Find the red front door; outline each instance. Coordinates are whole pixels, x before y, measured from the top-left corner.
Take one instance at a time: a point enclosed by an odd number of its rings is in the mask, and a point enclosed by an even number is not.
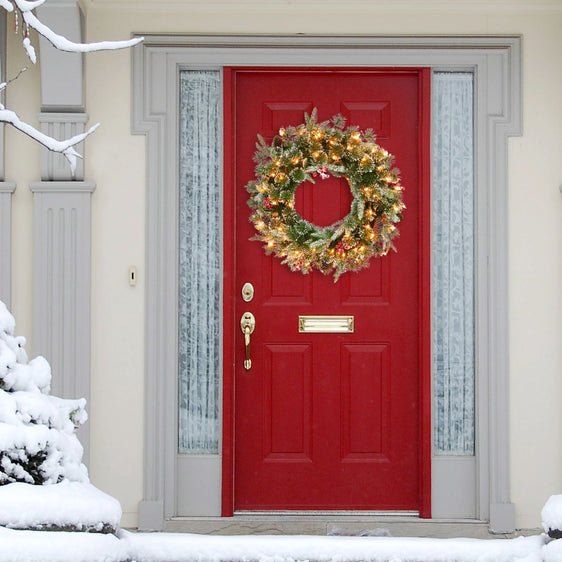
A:
[[[227,69],[225,82],[227,158],[225,188],[233,191],[234,229],[226,216],[225,237],[234,236],[225,265],[233,268],[232,285],[225,287],[225,318],[235,326],[225,332],[235,351],[230,356],[226,348],[225,384],[231,376],[228,357],[234,361],[233,395],[226,394],[226,440],[233,422],[233,486],[225,475],[226,495],[233,489],[233,510],[413,510],[427,513],[428,455],[429,436],[426,407],[426,362],[428,285],[425,281],[428,213],[426,170],[428,135],[427,113],[429,94],[427,70]],[[395,155],[395,166],[400,169],[406,207],[395,244],[398,251],[372,260],[369,268],[359,273],[344,273],[338,282],[316,271],[306,275],[292,271],[277,258],[266,255],[260,243],[249,240],[254,234],[245,186],[255,176],[253,156],[258,132],[269,142],[281,127],[300,124],[316,106],[320,122],[340,113],[347,118],[346,124],[375,129],[378,144]],[[330,224],[348,214],[351,198],[346,180],[330,179],[298,186],[295,207],[306,219],[320,225]],[[298,320],[302,315],[351,316],[354,320],[354,333],[299,333]],[[244,369],[244,337],[238,322],[245,312],[252,312],[257,322],[251,337],[251,370]],[[252,301],[244,302],[240,290],[246,282],[255,287]]]

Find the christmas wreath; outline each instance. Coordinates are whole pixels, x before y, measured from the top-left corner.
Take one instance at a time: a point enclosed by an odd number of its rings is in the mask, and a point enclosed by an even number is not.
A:
[[[255,156],[256,166],[256,179],[249,182],[246,187],[250,195],[248,204],[253,210],[250,219],[259,234],[253,240],[264,241],[266,251],[279,257],[294,271],[308,273],[315,268],[324,274],[333,273],[335,282],[342,273],[368,267],[371,257],[385,255],[393,247],[392,240],[398,233],[396,225],[401,219],[404,206],[398,171],[391,168],[393,156],[376,144],[374,132],[370,129],[363,132],[356,127],[344,128],[345,119],[340,115],[321,123],[317,123],[317,112],[315,108],[310,116],[305,115],[305,124],[281,128],[270,145],[259,135]],[[304,220],[295,209],[294,195],[299,185],[306,181],[315,182],[315,178],[325,179],[331,176],[345,177],[349,184],[353,199],[350,212],[346,217],[327,227],[321,227]]]

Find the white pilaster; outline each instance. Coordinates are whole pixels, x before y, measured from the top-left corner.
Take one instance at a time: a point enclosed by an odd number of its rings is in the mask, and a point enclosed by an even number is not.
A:
[[[0,257],[1,261],[0,266],[0,298],[9,308],[11,299],[11,203],[12,195],[16,187],[15,183],[0,181]]]
[[[53,372],[52,394],[66,398],[90,398],[90,315],[91,245],[91,195],[96,185],[91,182],[51,182],[31,183],[30,188],[34,195],[34,259],[33,308],[34,313],[33,332],[34,353],[44,355],[50,362]],[[78,432],[85,451],[84,459],[88,460],[89,440],[89,429],[87,425]]]

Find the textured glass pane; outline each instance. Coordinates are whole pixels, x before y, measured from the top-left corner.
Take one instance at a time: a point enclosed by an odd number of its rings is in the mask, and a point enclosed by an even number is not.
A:
[[[434,73],[432,96],[432,141],[433,145],[432,174],[432,347],[434,402],[433,406],[434,426],[434,453],[442,455],[474,455],[475,434],[474,301],[474,219],[473,134],[473,77],[471,73],[443,73]]]
[[[179,406],[178,453],[216,454],[219,450],[219,333],[221,278],[220,254],[221,244],[219,181],[219,163],[222,157],[220,145],[220,77],[218,71],[183,71],[180,75],[180,158],[179,181]]]

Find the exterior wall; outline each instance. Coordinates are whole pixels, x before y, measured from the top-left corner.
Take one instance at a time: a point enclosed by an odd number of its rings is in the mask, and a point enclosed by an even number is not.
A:
[[[562,396],[562,302],[559,295],[562,284],[562,195],[557,187],[562,183],[562,110],[558,94],[562,89],[562,70],[558,61],[562,46],[562,4],[561,0],[434,1],[396,0],[392,3],[366,0],[278,2],[200,0],[156,2],[145,0],[84,0],[87,40],[128,38],[132,33],[322,34],[523,35],[523,137],[511,138],[509,157],[509,196],[510,250],[509,255],[510,393],[511,499],[515,505],[517,528],[536,527],[540,524],[540,509],[549,495],[562,492],[562,452],[560,400]],[[131,135],[131,54],[125,51],[89,54],[86,63],[86,109],[92,120],[103,125],[86,143],[85,179],[98,185],[92,197],[92,319],[91,454],[90,475],[95,485],[120,499],[124,512],[122,526],[136,526],[138,501],[142,498],[144,372],[145,138]],[[32,195],[27,185],[40,179],[38,147],[23,135],[7,129],[5,179],[18,184],[13,200],[13,246],[12,309],[18,321],[18,334],[32,334]],[[8,88],[7,103],[33,123],[39,107],[39,73],[35,67]],[[21,66],[28,66],[17,36],[9,33],[7,76],[13,76]],[[129,287],[127,275],[130,265],[138,267],[137,287]]]
[[[16,319],[17,334],[26,336],[27,342],[26,348],[31,358],[33,352],[32,345],[32,318],[31,297],[33,289],[32,267],[33,245],[33,195],[27,186],[32,182],[40,179],[39,159],[40,155],[39,145],[10,126],[5,126],[5,153],[4,180],[18,184],[12,196],[12,272],[11,309]],[[40,110],[40,75],[39,68],[30,64],[21,46],[21,36],[12,32],[13,15],[7,14],[6,78],[14,78],[23,67],[29,68],[19,79],[11,83],[6,90],[5,106],[39,129],[37,115]],[[37,44],[36,36],[32,34],[33,42]],[[7,266],[2,262],[2,268]]]
[[[523,137],[511,139],[509,175],[510,195],[509,213],[510,225],[510,293],[509,298],[511,386],[511,425],[512,499],[516,506],[518,522],[525,526],[539,521],[542,502],[562,488],[562,449],[558,443],[562,427],[561,411],[556,405],[562,392],[562,301],[560,288],[562,283],[562,195],[559,189],[562,183],[562,165],[559,158],[562,148],[562,108],[551,93],[562,87],[562,69],[556,63],[556,53],[562,52],[562,37],[554,31],[562,24],[560,11],[556,18],[528,18],[520,30],[524,32],[523,53]]]

